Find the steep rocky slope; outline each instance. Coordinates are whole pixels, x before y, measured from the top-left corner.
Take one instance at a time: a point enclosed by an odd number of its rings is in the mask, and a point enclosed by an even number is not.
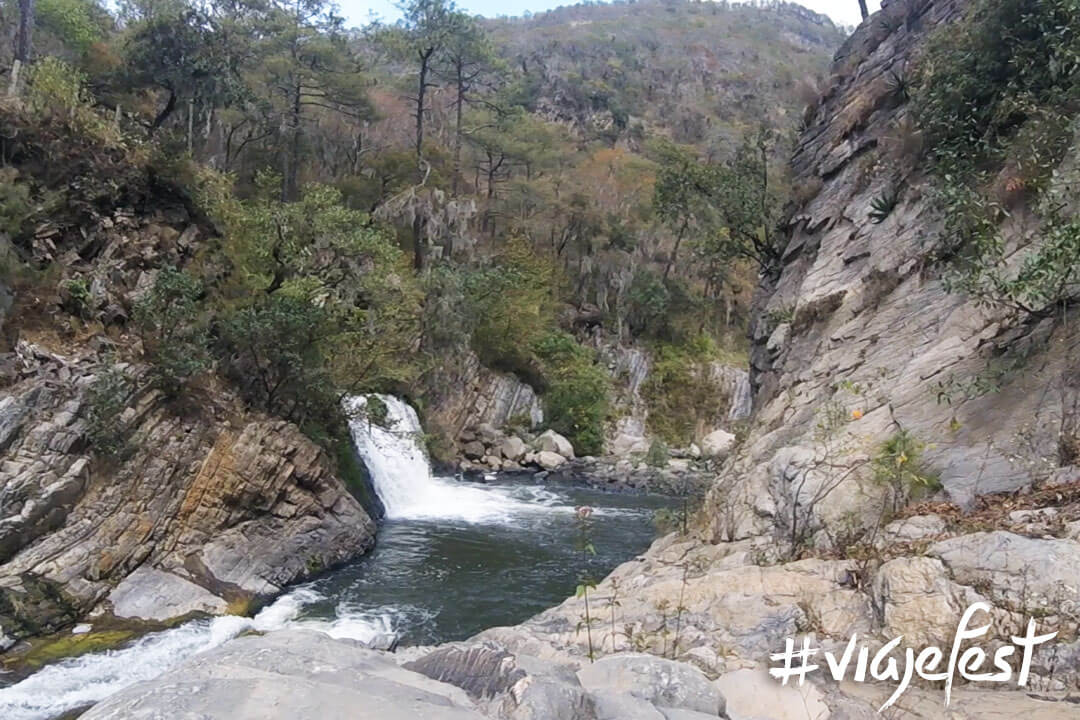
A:
[[[931,177],[898,146],[911,110],[890,91],[890,75],[909,76],[919,43],[930,29],[954,19],[965,3],[912,1],[890,5],[875,22],[865,23],[840,52],[832,86],[814,112],[793,159],[799,182],[819,189],[793,217],[783,272],[763,297],[754,330],[755,429],[736,469],[739,508],[716,525],[717,534],[742,537],[786,525],[795,500],[793,479],[812,476],[825,451],[815,434],[826,409],[836,408],[851,421],[840,434],[832,460],[853,467],[889,435],[902,429],[925,444],[924,461],[939,477],[948,499],[969,507],[978,495],[1021,489],[1059,475],[1075,477],[1075,468],[1058,467],[1059,444],[1074,412],[1077,337],[1070,324],[1052,319],[1016,322],[1006,313],[946,291],[933,258],[942,221],[930,198]],[[850,512],[872,513],[881,493],[860,488],[856,472],[816,507],[801,499],[798,521],[815,528]],[[886,220],[871,223],[872,201],[897,184],[904,188]],[[1006,230],[1019,242],[1030,241],[1032,217],[1019,211]],[[830,482],[818,472],[803,490],[808,493]]]
[[[0,639],[6,647],[19,638],[61,629],[94,612],[128,619],[164,621],[199,612],[218,614],[273,596],[287,584],[367,551],[374,543],[374,524],[333,473],[324,452],[289,423],[246,413],[226,394],[209,394],[179,411],[155,390],[140,390],[127,399],[122,421],[129,433],[125,449],[115,458],[96,457],[89,446],[87,389],[102,366],[93,358],[66,358],[22,342],[14,354],[21,380],[4,390],[0,402],[0,445],[5,449],[0,480]]]

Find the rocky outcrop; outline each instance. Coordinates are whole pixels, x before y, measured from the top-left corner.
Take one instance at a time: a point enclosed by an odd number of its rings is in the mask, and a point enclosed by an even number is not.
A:
[[[614,405],[617,409],[614,421],[609,428],[605,451],[618,458],[638,454],[643,455],[649,450],[652,436],[648,429],[648,405],[643,395],[643,389],[652,367],[652,356],[642,348],[607,344],[597,341],[600,355],[614,381]],[[717,393],[722,411],[714,417],[699,417],[699,424],[703,429],[697,440],[719,430],[726,432],[749,417],[752,409],[752,396],[748,371],[715,361],[702,371],[707,385],[702,391]]]
[[[867,463],[884,441],[901,430],[922,446],[922,465],[942,484],[946,498],[968,508],[982,495],[1029,488],[1051,479],[1060,456],[1060,428],[1069,427],[1075,408],[1069,377],[1076,376],[1080,334],[1052,320],[1024,321],[946,290],[934,254],[942,218],[930,198],[933,179],[915,156],[899,154],[898,133],[914,133],[907,102],[888,89],[890,77],[910,77],[919,46],[931,29],[952,21],[965,5],[958,0],[914,0],[892,3],[859,29],[839,51],[828,91],[810,114],[794,156],[795,184],[815,190],[793,216],[781,271],[760,295],[753,331],[752,378],[756,390],[754,427],[729,475],[739,479],[715,494],[714,503],[738,510],[714,513],[716,535],[744,537],[792,526],[792,517],[812,531],[854,514],[871,523],[882,505]],[[889,188],[902,188],[896,205],[881,223],[870,222],[871,202]],[[835,431],[826,442],[820,437],[823,421]],[[1020,226],[1003,228],[1020,240]]]
[[[252,720],[270,717],[348,719],[360,717],[387,720],[481,720],[703,720],[726,717],[721,689],[693,667],[646,655],[624,654],[604,658],[594,664],[582,664],[571,659],[546,660],[522,654],[513,655],[492,645],[447,646],[399,666],[393,656],[368,649],[354,642],[305,631],[278,631],[265,636],[239,638],[216,650],[196,656],[182,666],[153,681],[138,684],[98,704],[81,717],[88,719],[188,717]]]
[[[457,439],[464,430],[486,424],[501,429],[513,424],[527,430],[542,425],[544,417],[542,404],[533,388],[510,374],[496,372],[482,365],[475,353],[467,352],[440,369],[440,392],[436,392],[432,406],[425,415],[425,425],[433,430],[438,430],[451,440]]]
[[[0,629],[11,639],[50,631],[72,623],[97,608],[121,617],[160,621],[196,612],[218,613],[272,596],[287,584],[363,553],[374,543],[374,524],[336,477],[324,452],[288,423],[246,413],[228,395],[207,393],[190,404],[169,403],[154,389],[133,391],[121,416],[107,420],[120,426],[124,445],[113,458],[97,455],[89,443],[92,412],[87,393],[101,367],[93,358],[68,359],[22,343],[19,348],[20,380],[0,394],[0,592]],[[138,368],[118,366],[141,386]]]
[[[102,702],[81,717],[87,720],[126,718],[130,720],[187,717],[256,720],[267,718],[321,718],[341,720],[363,717],[384,720],[479,720],[483,717],[463,690],[398,667],[392,657],[366,648],[352,641],[331,640],[328,636],[306,631],[280,631],[264,636],[239,638],[216,650],[196,656],[182,666],[153,681],[136,685]]]

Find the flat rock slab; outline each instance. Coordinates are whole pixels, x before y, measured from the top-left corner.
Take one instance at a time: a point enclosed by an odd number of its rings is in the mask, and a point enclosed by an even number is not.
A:
[[[216,650],[195,657],[183,665],[150,682],[138,684],[101,702],[81,717],[87,720],[262,720],[273,718],[340,720],[482,720],[463,691],[399,667],[390,657],[350,641],[332,640],[320,633],[295,630],[237,639]]]
[[[584,666],[577,674],[583,687],[592,692],[626,693],[659,707],[689,710],[713,716],[722,715],[725,707],[724,699],[719,689],[705,677],[701,671],[690,665],[643,654],[627,653],[601,658],[595,662]]]
[[[722,691],[727,701],[727,715],[732,720],[756,720],[760,718],[771,720],[824,720],[830,717],[830,709],[823,700],[821,692],[812,684],[808,683],[800,687],[795,683],[783,686],[770,677],[765,668],[735,670],[716,679],[716,684]]]
[[[150,568],[140,568],[123,580],[108,596],[113,608],[113,614],[122,618],[137,618],[145,620],[164,621],[197,612],[212,614],[223,614],[228,607],[225,601],[204,588],[174,574]]]

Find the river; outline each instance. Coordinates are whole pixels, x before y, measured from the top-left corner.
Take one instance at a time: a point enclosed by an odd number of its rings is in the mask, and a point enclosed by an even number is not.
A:
[[[572,594],[582,574],[599,580],[616,565],[645,550],[653,537],[652,514],[671,500],[657,495],[607,493],[581,485],[547,483],[520,476],[490,475],[481,482],[434,476],[419,443],[420,425],[412,408],[396,398],[380,396],[388,408],[387,428],[359,420],[352,422],[353,437],[385,510],[374,552],[288,591],[252,618],[224,617],[195,620],[169,630],[149,634],[121,648],[57,662],[0,691],[0,718],[7,720],[48,720],[90,705],[134,683],[151,679],[195,654],[216,647],[243,632],[300,627],[324,632],[332,636],[384,644],[391,638],[401,645],[431,644],[465,639],[488,627],[519,623]],[[591,506],[590,540],[596,554],[582,553],[576,507]]]

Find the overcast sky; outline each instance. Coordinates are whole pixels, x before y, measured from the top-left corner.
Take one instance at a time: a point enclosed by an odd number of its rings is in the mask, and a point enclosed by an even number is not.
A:
[[[457,0],[457,5],[466,11],[488,17],[504,15],[514,16],[521,15],[524,11],[540,12],[564,5],[576,4],[571,0]],[[352,25],[365,25],[372,15],[386,21],[394,21],[399,14],[395,7],[395,0],[338,0],[342,12]],[[821,13],[829,15],[835,23],[843,26],[856,25],[861,21],[857,0],[800,0],[799,4]],[[867,0],[871,13],[880,7],[880,0]]]

